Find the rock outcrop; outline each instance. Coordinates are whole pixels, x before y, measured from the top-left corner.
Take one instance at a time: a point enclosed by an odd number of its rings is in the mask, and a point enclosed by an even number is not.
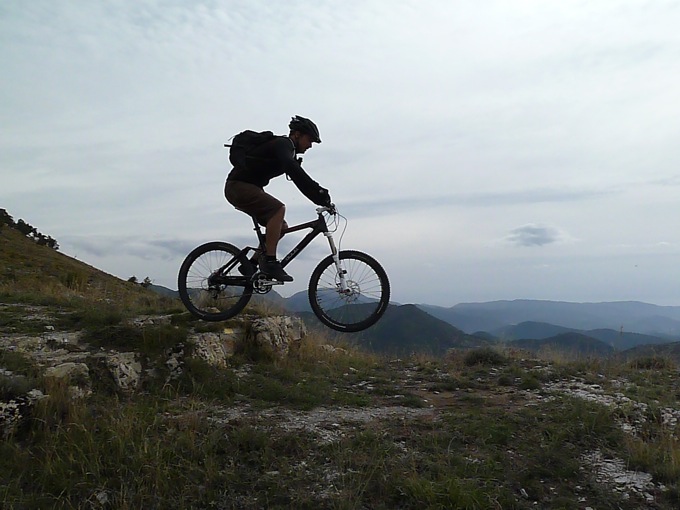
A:
[[[243,339],[244,342],[251,343],[258,348],[269,352],[275,357],[281,358],[298,349],[302,341],[307,334],[307,330],[302,320],[285,316],[272,316],[253,320],[247,335]]]
[[[47,387],[67,387],[72,398],[82,398],[91,394],[94,386],[114,393],[129,394],[139,390],[143,385],[145,377],[155,375],[159,360],[152,362],[135,352],[123,352],[95,349],[83,343],[79,332],[56,332],[52,326],[48,326],[43,334],[34,336],[20,335],[10,335],[0,336],[0,349],[18,353],[33,361],[47,382]],[[219,332],[206,332],[189,334],[187,340],[166,351],[164,364],[169,371],[168,380],[181,376],[187,355],[200,359],[211,365],[223,368],[227,366],[230,357],[237,352],[245,352],[254,348],[275,358],[281,358],[298,349],[307,332],[304,324],[300,319],[282,316],[259,318],[243,317],[239,325],[225,328]],[[3,391],[4,401],[0,400],[0,437],[5,438],[15,433],[20,425],[30,414],[35,402],[47,396],[37,389],[31,389],[26,377],[12,372],[0,365],[0,377],[3,388],[24,388],[20,391]],[[170,323],[169,316],[156,317],[145,317],[132,322],[135,326],[144,327]]]

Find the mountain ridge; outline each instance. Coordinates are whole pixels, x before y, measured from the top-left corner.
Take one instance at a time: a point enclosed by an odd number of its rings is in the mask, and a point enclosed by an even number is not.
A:
[[[618,351],[624,350],[639,345],[669,343],[673,340],[657,336],[604,328],[589,330],[583,330],[558,326],[553,324],[530,321],[526,321],[519,324],[501,328],[487,333],[502,341],[513,342],[517,340],[537,340],[544,339],[567,333],[578,333],[606,343]]]
[[[604,342],[583,334],[575,332],[565,332],[551,337],[540,339],[523,339],[512,341],[509,345],[513,347],[517,347],[537,353],[544,349],[549,349],[576,356],[591,356],[602,357],[614,354],[614,348]]]
[[[392,303],[389,308],[404,308],[398,313],[403,326],[408,322],[407,315],[414,322],[427,322],[420,330],[439,331],[442,327],[437,321],[444,322],[459,332],[450,334],[452,338],[467,335],[477,340],[469,343],[476,346],[491,340],[521,340],[544,339],[568,332],[582,334],[610,345],[618,352],[641,345],[652,345],[669,343],[680,339],[680,307],[657,305],[638,301],[576,302],[519,299],[482,302],[459,303],[448,308],[434,305]],[[289,297],[283,297],[274,291],[267,295],[258,297],[269,300],[287,311],[305,316],[311,312],[306,290],[295,293]],[[378,326],[384,318],[364,335],[362,341],[370,337],[375,345],[383,345],[383,340],[377,338],[375,331],[385,331],[390,328]],[[398,345],[415,347],[417,343],[400,337]],[[433,343],[423,340],[429,349],[433,347]],[[398,334],[403,335],[408,328],[402,327]],[[361,335],[355,335],[352,340],[358,340]],[[155,290],[159,291],[158,286],[151,286]],[[161,291],[165,294],[174,291]]]
[[[479,331],[489,332],[524,322],[541,322],[572,329],[580,330],[613,329],[674,339],[680,337],[680,307],[656,305],[637,301],[588,302],[580,303],[561,301],[550,301],[520,299],[516,300],[493,301],[481,303],[460,303],[448,308],[424,304],[418,306],[439,319],[444,320],[468,333]]]
[[[444,355],[449,349],[458,348],[473,348],[491,345],[491,341],[470,335],[447,323],[433,317],[413,304],[404,305],[390,305],[385,314],[378,323],[362,332],[345,335],[349,340],[375,351],[393,354],[409,354],[413,352],[429,353],[435,355]]]

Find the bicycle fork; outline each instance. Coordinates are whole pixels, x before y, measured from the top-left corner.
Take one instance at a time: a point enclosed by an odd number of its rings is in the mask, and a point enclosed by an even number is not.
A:
[[[346,277],[347,272],[342,266],[340,261],[339,252],[336,246],[331,232],[324,232],[324,234],[328,240],[330,247],[331,251],[331,255],[335,264],[338,277],[339,281],[339,292],[342,294],[350,294],[351,291],[347,284]]]

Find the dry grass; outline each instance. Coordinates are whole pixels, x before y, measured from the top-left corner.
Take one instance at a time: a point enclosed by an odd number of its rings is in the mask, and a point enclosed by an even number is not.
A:
[[[352,349],[327,349],[323,340],[309,338],[291,358],[255,364],[236,358],[230,367],[221,370],[199,363],[187,365],[184,379],[123,399],[96,395],[75,401],[63,386],[44,387],[50,397],[41,403],[32,421],[0,446],[1,502],[4,508],[96,508],[101,500],[112,508],[266,508],[536,508],[578,508],[583,498],[594,508],[640,508],[639,498],[626,499],[590,481],[578,460],[583,453],[599,448],[626,460],[629,466],[650,472],[670,489],[655,494],[657,508],[675,508],[678,485],[678,432],[650,422],[645,437],[632,438],[621,432],[614,410],[568,397],[537,400],[544,380],[534,372],[539,361],[524,362],[509,355],[489,358],[488,352],[462,354],[445,361],[420,356],[398,361]],[[320,412],[369,415],[396,406],[421,412],[359,422],[328,422],[294,429],[286,428]],[[583,376],[593,367],[600,376],[603,366],[582,364],[573,369]],[[523,382],[533,376],[537,387],[522,389]]]
[[[45,246],[40,246],[21,235],[18,231],[4,227],[0,233],[0,300],[37,305],[57,306],[75,309],[92,308],[113,308],[128,311],[130,315],[164,311],[181,311],[179,301],[166,298],[137,284],[124,281]]]

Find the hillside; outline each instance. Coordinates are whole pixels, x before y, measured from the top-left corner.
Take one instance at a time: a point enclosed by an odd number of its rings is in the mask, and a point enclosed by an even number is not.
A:
[[[163,303],[167,306],[178,308],[177,301],[164,298],[140,285],[124,281],[44,245],[39,245],[16,230],[4,226],[0,231],[0,299],[9,299],[27,302],[69,304],[76,306],[84,300],[111,300],[133,307],[158,307]]]
[[[489,332],[492,336],[504,341],[512,341],[526,339],[544,339],[564,333],[575,332],[580,332],[578,330],[541,322],[530,321],[527,321],[514,325],[505,326]]]
[[[539,354],[544,351],[570,356],[574,358],[583,357],[603,357],[612,355],[615,351],[611,346],[599,340],[579,333],[571,332],[566,332],[548,338],[538,339],[522,339],[509,342],[510,347],[516,347],[530,351]]]
[[[390,305],[382,319],[374,326],[363,332],[345,335],[347,340],[363,348],[378,352],[403,355],[416,352],[438,356],[445,354],[449,349],[458,348],[467,349],[491,345],[489,341],[466,334],[445,322],[435,318],[419,309],[414,305],[404,305],[400,306]]]
[[[622,357],[631,361],[638,360],[660,360],[662,363],[666,360],[670,360],[680,366],[680,342],[673,342],[661,345],[642,345],[631,348],[622,353]]]
[[[429,314],[452,325],[457,328],[467,333],[480,332],[489,332],[503,327],[509,324],[502,319],[504,318],[498,318],[484,309],[478,310],[472,309],[459,311],[454,307],[449,308],[424,304],[419,304],[418,307]]]
[[[425,312],[415,305],[400,305],[392,304],[378,323],[363,332],[337,335],[331,332],[326,332],[327,335],[374,352],[404,355],[415,352],[440,356],[446,353],[447,349],[458,348],[467,349],[490,345],[494,343],[482,338],[469,335],[445,322]],[[303,318],[310,327],[317,328],[322,332],[327,331],[312,313],[306,292],[300,292],[284,300],[277,293],[275,303],[282,305],[285,310]]]
[[[286,354],[274,355],[257,342],[234,349],[235,334],[253,332],[261,323],[294,324],[295,319],[267,316],[267,311],[250,307],[235,321],[208,324],[194,319],[173,300],[105,273],[4,230],[0,232],[0,471],[2,509],[249,509],[472,509],[598,508],[607,510],[676,509],[680,500],[680,413],[677,365],[667,358],[641,358],[630,362],[548,359],[488,346],[451,351],[444,355],[379,355],[347,344],[330,342],[327,332],[302,335]],[[482,345],[412,306],[393,306],[382,325],[389,337],[411,339],[433,335],[432,347]]]
[[[499,340],[508,341],[535,339],[546,339],[564,333],[577,333],[603,342],[618,351],[622,351],[638,345],[660,344],[669,343],[668,339],[662,337],[629,332],[617,331],[609,329],[579,330],[538,322],[527,321],[516,325],[506,326],[490,333]]]

